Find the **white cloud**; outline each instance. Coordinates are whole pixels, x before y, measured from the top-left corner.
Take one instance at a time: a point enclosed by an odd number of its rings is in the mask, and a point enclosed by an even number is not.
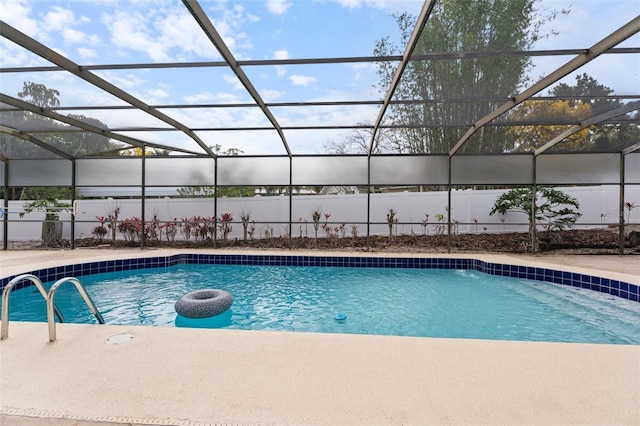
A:
[[[91,45],[94,46],[102,42],[99,36],[94,34],[93,35],[89,35],[87,38],[87,42]]]
[[[222,78],[230,85],[236,90],[245,91],[244,87],[240,81],[235,75],[231,74],[224,74]]]
[[[266,90],[261,90],[260,92],[262,99],[266,102],[273,102],[279,99],[281,99],[285,92],[278,90],[268,89],[264,89]]]
[[[226,8],[223,13],[216,16],[209,16],[217,31],[223,39],[225,43],[237,59],[243,59],[242,51],[253,48],[252,42],[246,32],[241,29],[249,23],[254,23],[260,20],[259,17],[249,12],[241,5],[236,5],[232,8]]]
[[[282,49],[274,52],[273,57],[273,59],[284,60],[289,59],[290,57],[288,52],[286,49]],[[283,66],[277,65],[279,66],[275,66],[277,76],[279,77],[283,77],[288,74],[287,73],[286,68]]]
[[[159,33],[158,40],[168,47],[168,50],[174,49],[178,50],[182,53],[187,52],[191,52],[201,57],[208,58],[218,57],[218,52],[199,26],[194,24],[194,19],[189,14],[175,12],[160,18],[153,24]]]
[[[187,95],[182,97],[182,98],[186,103],[191,104],[197,104],[209,102],[215,99],[214,95],[208,92],[202,92],[204,93],[200,93],[193,95]]]
[[[146,25],[147,18],[138,13],[129,13],[119,12],[112,15],[104,15],[103,20],[106,26],[111,29],[111,41],[117,47],[127,50],[132,50],[146,53],[153,61],[168,61],[169,57],[165,51],[166,47],[160,42],[153,39]]]
[[[149,7],[148,3],[143,3],[132,8],[119,10],[112,13],[102,15],[102,23],[109,29],[112,44],[119,48],[121,57],[142,53],[157,62],[190,61],[197,58],[216,59],[220,56],[217,50],[187,10],[183,6],[167,7],[165,2],[159,2],[157,8]],[[253,48],[252,40],[241,28],[249,23],[259,20],[257,16],[247,12],[244,7],[239,5],[222,9],[217,8],[221,3],[205,4],[216,30],[237,59],[242,59],[243,52]]]
[[[66,28],[75,24],[75,18],[73,12],[56,6],[50,11],[44,15],[42,25],[45,30],[63,30]]]
[[[282,49],[274,52],[273,58],[276,59],[289,59],[290,57],[288,52],[286,49]]]
[[[10,46],[6,41],[2,40],[0,43],[0,51],[3,55],[2,62],[3,66],[10,67],[16,66],[37,65],[34,63],[30,63],[29,58],[24,50],[21,50],[14,45]],[[42,65],[42,63],[40,62],[37,64]]]
[[[230,93],[222,92],[220,92],[215,95],[214,100],[223,103],[237,103],[241,102],[241,98],[234,94]]]
[[[290,80],[293,85],[301,86],[305,86],[305,87],[317,81],[314,77],[303,76],[301,75],[296,75],[294,74],[289,77]]]
[[[286,74],[287,76],[287,71],[285,67],[283,66],[276,66],[276,72],[278,77],[284,77]]]
[[[229,8],[228,3],[227,5],[227,0],[212,0],[202,4],[204,8],[206,5],[206,9],[210,11],[217,12],[223,11]]]
[[[623,25],[632,17],[637,15],[637,1],[622,1],[617,2],[597,1],[573,2],[556,0],[547,4],[549,9],[570,9],[570,14],[558,14],[556,18],[543,26],[541,30],[542,34],[557,34],[538,40],[533,49],[570,49],[590,47]],[[601,55],[561,81],[574,86],[576,74],[586,73],[601,83],[611,88],[618,94],[637,93],[640,85],[637,75],[638,63],[637,55]],[[572,60],[573,56],[543,56],[533,58],[532,83]],[[628,39],[616,47],[637,46],[640,39],[637,35]]]
[[[192,95],[188,95],[181,97],[185,102],[189,104],[197,104],[218,102],[223,103],[238,103],[242,100],[236,95],[230,93],[222,92],[216,93],[206,92],[202,92]]]
[[[31,10],[30,4],[25,1],[3,1],[2,6],[2,10],[3,20],[6,22],[11,23],[12,26],[20,31],[30,35],[33,35],[38,26],[36,21],[29,17]]]
[[[118,86],[124,90],[130,90],[139,87],[141,87],[149,82],[145,80],[140,78],[136,74],[132,73],[125,75],[109,71],[95,71],[95,74],[114,85]]]
[[[416,8],[418,4],[422,4],[424,0],[331,0],[334,2],[345,8],[351,9],[355,9],[363,7],[366,7],[383,10],[412,10]]]
[[[165,90],[158,88],[154,89],[151,89],[146,92],[152,97],[155,98],[166,98],[170,96],[168,92]]]
[[[98,57],[98,55],[96,51],[85,47],[81,47],[77,49],[77,51],[81,58],[84,58],[89,59]]]
[[[286,0],[268,0],[265,5],[268,11],[272,13],[277,15],[281,15],[285,13],[292,5],[292,3]]]
[[[74,44],[82,42],[85,38],[85,34],[82,32],[74,29],[68,28],[67,28],[62,31],[62,35],[65,42],[68,43]]]

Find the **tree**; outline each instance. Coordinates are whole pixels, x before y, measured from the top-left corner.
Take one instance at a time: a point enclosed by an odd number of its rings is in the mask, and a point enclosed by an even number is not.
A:
[[[8,126],[27,131],[31,129],[49,130],[45,133],[39,133],[36,137],[46,143],[73,156],[92,154],[117,148],[119,145],[106,137],[88,132],[79,132],[76,128],[37,114],[25,111],[6,112],[3,116]],[[0,134],[0,154],[9,159],[20,158],[54,158],[58,155],[35,144],[6,134]],[[45,109],[54,109],[60,106],[59,91],[42,84],[29,81],[24,81],[22,90],[16,95],[26,102]],[[42,188],[21,188],[13,187],[8,195],[9,199],[71,199],[71,192],[69,188],[46,187]],[[103,129],[108,129],[107,125],[94,118],[70,114],[69,117],[79,120]]]
[[[44,85],[27,81],[23,83],[23,90],[17,93],[18,97],[25,101],[42,108],[56,107],[60,105],[58,97],[61,93],[55,89],[49,89]],[[3,134],[0,154],[8,158],[37,158],[46,155],[53,155],[48,153],[42,148],[30,142]],[[30,112],[22,111],[4,113],[3,117],[8,126],[16,128],[20,130],[31,127],[36,129],[53,128],[58,125],[48,118]],[[49,133],[41,136],[44,141],[52,136]]]
[[[67,187],[27,187],[21,189],[16,199],[25,200],[33,200],[44,199],[48,200],[53,199],[70,200],[72,197],[72,193],[71,188]]]
[[[58,98],[60,96],[60,92],[55,89],[49,89],[43,84],[34,83],[29,81],[23,82],[23,90],[18,93],[18,97],[30,103],[43,108],[56,107],[60,106],[60,102]]]
[[[573,109],[580,104],[588,104],[591,109],[591,115],[596,115],[613,110],[623,105],[619,99],[611,98],[614,94],[614,90],[600,83],[594,78],[585,73],[576,76],[576,83],[572,86],[565,83],[560,83],[549,91],[550,95],[565,99]],[[640,128],[638,124],[640,113],[636,112],[626,115],[630,123],[616,124],[601,123],[590,127],[588,139],[581,142],[579,148],[601,152],[617,152],[640,141]]]
[[[93,154],[99,154],[105,151],[112,151],[123,146],[109,138],[92,132],[87,131],[85,132],[70,132],[64,134],[64,140],[63,144],[70,153],[74,156]],[[98,128],[107,130],[108,126],[100,120],[91,117],[87,117],[83,115],[69,114],[68,117],[91,125]]]
[[[640,142],[640,112],[636,112],[628,115],[629,123],[623,124],[611,124],[595,126],[591,150],[599,152],[619,152],[623,149]]]
[[[347,135],[345,139],[338,141],[328,141],[323,148],[325,152],[342,155],[343,154],[364,154],[368,153],[373,133],[373,125],[361,123],[356,124],[363,127],[355,129]],[[394,129],[384,128],[380,128],[376,134],[372,151],[374,154],[385,152],[403,152],[403,144],[397,138],[398,134]]]
[[[40,133],[37,137],[48,144],[73,156],[78,156],[98,153],[115,149],[121,146],[108,138],[91,132],[83,132],[73,127],[34,113],[22,111],[7,112],[4,116],[9,126],[14,126],[18,129],[27,131],[31,129],[44,130],[50,130],[46,133]],[[44,109],[54,109],[60,106],[60,91],[48,88],[43,84],[25,81],[22,90],[16,95],[24,101]],[[1,154],[8,158],[42,158],[57,156],[33,143],[2,134]],[[69,114],[68,117],[90,124],[101,129],[108,129],[107,125],[96,119],[82,115]]]
[[[554,124],[561,120],[572,120],[577,123],[591,116],[591,106],[588,102],[563,100],[553,101],[531,100],[520,104],[510,113],[510,120],[522,123],[531,123],[509,127],[513,146],[509,146],[510,150],[528,152],[540,147],[568,129],[571,125]],[[569,146],[573,150],[583,149],[590,143],[591,129],[587,128],[573,134],[563,141],[563,147]]]
[[[606,98],[614,93],[613,89],[601,84],[595,79],[587,74],[583,73],[576,76],[576,82],[575,86],[570,86],[565,83],[560,83],[549,91],[550,95],[558,97],[567,97],[572,107],[576,103],[581,102],[590,104],[593,114],[599,114],[621,106],[621,102],[616,99]]]
[[[576,76],[575,87],[562,82],[547,92],[549,95],[558,98],[550,100],[530,100],[522,103],[509,112],[509,120],[516,125],[509,127],[510,141],[513,145],[507,148],[511,151],[530,151],[542,146],[566,130],[572,125],[599,114],[619,108],[623,105],[619,99],[611,98],[613,90],[599,83],[586,73]],[[590,126],[571,135],[561,142],[554,150],[617,152],[637,142],[640,138],[639,112],[625,115],[629,122],[614,124],[604,122]],[[557,124],[567,121],[571,124]]]
[[[437,2],[417,45],[413,55],[464,53],[479,53],[475,55],[410,61],[396,90],[395,99],[401,101],[419,101],[423,102],[395,103],[389,106],[394,124],[408,127],[398,129],[402,152],[419,153],[447,153],[466,131],[472,122],[488,113],[514,94],[526,80],[526,72],[530,66],[529,58],[521,55],[481,55],[488,52],[526,51],[540,36],[540,26],[555,15],[555,11],[545,17],[535,8],[536,0],[478,0]],[[509,135],[503,126],[484,128],[474,140],[466,145],[463,152],[503,152]],[[401,32],[402,44],[406,46],[415,23],[415,17],[405,13],[395,16]],[[381,88],[389,87],[396,67],[389,62],[382,62],[377,65]],[[399,49],[384,38],[377,43],[373,53],[378,56],[386,56],[401,53]]]
[[[495,202],[493,207],[490,212],[490,215],[497,213],[504,215],[509,211],[519,212],[527,215],[529,223],[529,234],[532,240],[536,225],[541,222],[548,230],[561,230],[572,226],[581,215],[577,210],[580,206],[578,201],[573,197],[559,190],[549,187],[538,187],[536,194],[535,219],[533,211],[533,187],[524,187],[522,188],[514,188],[500,195]]]

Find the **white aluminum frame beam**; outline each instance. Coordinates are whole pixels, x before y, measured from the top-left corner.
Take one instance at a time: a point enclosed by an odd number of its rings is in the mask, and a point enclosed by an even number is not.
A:
[[[253,85],[248,77],[244,72],[218,32],[217,31],[208,17],[196,0],[183,0],[183,3],[192,15],[201,28],[228,65],[271,123],[280,137],[288,156],[292,158],[292,154],[283,131],[281,127]]]

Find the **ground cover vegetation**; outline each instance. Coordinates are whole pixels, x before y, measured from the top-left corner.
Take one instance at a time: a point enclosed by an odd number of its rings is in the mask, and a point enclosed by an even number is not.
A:
[[[171,248],[202,249],[206,248],[235,249],[320,250],[324,251],[446,253],[532,253],[529,233],[517,232],[489,233],[483,230],[476,233],[460,233],[452,228],[451,236],[436,231],[435,225],[428,233],[394,234],[392,239],[385,235],[373,235],[367,238],[365,233],[359,230],[366,226],[353,224],[336,224],[333,229],[321,232],[318,238],[308,235],[277,235],[272,231],[277,224],[262,224],[263,233],[255,232],[258,226],[254,224],[246,239],[237,237],[224,239],[223,234],[219,232],[215,241],[211,235],[213,219],[209,218],[194,218],[190,229],[181,222],[161,222],[147,224],[144,248]],[[607,227],[593,229],[538,230],[536,254],[619,254],[619,232],[617,227]],[[75,247],[101,249],[142,247],[140,225],[135,219],[125,219],[115,241],[98,230],[92,237],[75,239]],[[625,226],[625,236],[623,250],[625,254],[640,254],[640,225]],[[10,241],[8,248],[14,250],[68,248],[72,245],[69,240],[59,240],[54,247],[39,241]],[[191,234],[189,239],[184,238],[182,232]],[[227,223],[230,228],[235,223]]]
[[[96,216],[97,225],[92,229],[92,237],[75,240],[75,247],[117,248],[130,247],[214,248],[290,249],[360,251],[424,252],[463,252],[552,253],[559,251],[573,253],[618,253],[620,241],[619,227],[604,224],[596,229],[572,229],[578,219],[580,206],[576,199],[554,188],[545,187],[533,188],[512,188],[498,196],[489,214],[499,214],[504,227],[502,232],[491,231],[474,217],[473,224],[462,224],[457,220],[449,218],[447,209],[431,218],[428,213],[418,224],[408,224],[410,232],[399,232],[401,223],[398,212],[391,207],[386,214],[388,235],[366,235],[367,225],[331,222],[331,213],[317,207],[308,219],[301,217],[291,224],[257,222],[247,210],[240,213],[240,221],[227,211],[218,217],[196,216],[162,220],[156,215],[146,222],[136,216],[121,218],[118,206],[106,216]],[[634,202],[625,202],[627,220],[624,226],[624,247],[627,253],[640,253],[640,226],[629,223],[631,212],[639,206]],[[532,224],[528,233],[507,231],[504,219],[508,212],[525,213]],[[57,240],[54,245],[46,241],[42,243],[12,243],[12,248],[23,248],[69,247],[70,241]],[[242,237],[230,235],[234,227],[241,225]],[[459,231],[461,225],[473,225],[464,233]]]

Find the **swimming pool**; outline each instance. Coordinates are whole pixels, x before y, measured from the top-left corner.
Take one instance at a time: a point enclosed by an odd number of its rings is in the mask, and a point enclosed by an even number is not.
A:
[[[132,259],[111,264],[97,263],[75,268],[76,275],[85,275],[82,280],[107,322],[114,324],[177,326],[223,326],[227,328],[400,335],[411,336],[640,344],[640,304],[601,293],[583,290],[581,285],[559,286],[546,282],[492,275],[479,269],[508,274],[584,280],[585,276],[576,277],[555,271],[491,264],[471,259],[348,258],[292,256],[233,256],[177,258],[154,258],[142,263]],[[222,317],[212,324],[204,320],[186,320],[176,315],[173,305],[186,292],[201,288],[222,288],[233,293],[235,300],[231,313],[221,324]],[[56,295],[56,301],[69,322],[95,322],[70,286],[67,299],[62,287]],[[28,314],[30,288],[14,292],[11,301],[11,319],[43,320],[43,306]],[[637,297],[637,286],[626,283],[612,283],[618,290]],[[604,284],[611,288],[612,282],[598,278],[599,289]],[[346,315],[346,321],[335,321],[336,314]],[[596,277],[588,277],[589,286],[596,286]],[[32,295],[33,303],[43,303],[36,295]],[[57,272],[69,274],[70,267]],[[56,270],[46,270],[47,275],[56,274]],[[152,268],[135,271],[144,265]]]

